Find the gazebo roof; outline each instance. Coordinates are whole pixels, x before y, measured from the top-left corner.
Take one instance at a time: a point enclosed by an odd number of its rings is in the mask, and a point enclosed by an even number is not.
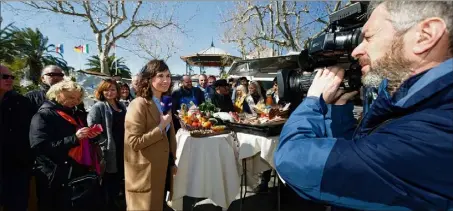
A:
[[[221,67],[230,66],[233,62],[234,60],[241,59],[240,57],[232,56],[222,49],[218,48],[216,48],[212,42],[210,47],[198,52],[195,54],[187,56],[182,56],[180,57],[182,60],[190,65],[194,66],[213,67]]]
[[[212,43],[211,45],[212,46],[208,48],[198,52],[197,54],[200,55],[230,55],[227,52],[222,49],[214,47]]]

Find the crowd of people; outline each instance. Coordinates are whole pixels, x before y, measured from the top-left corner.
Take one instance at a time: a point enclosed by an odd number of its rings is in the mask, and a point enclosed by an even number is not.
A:
[[[250,107],[265,100],[264,91],[258,82],[249,82],[245,77],[238,79],[217,79],[213,76],[200,75],[198,84],[194,87],[190,76],[183,76],[181,86],[173,92],[170,70],[164,62],[159,60],[152,60],[133,78],[131,87],[126,83],[107,78],[102,80],[93,94],[97,102],[86,111],[83,101],[86,93],[78,83],[64,79],[65,73],[57,66],[52,65],[44,67],[41,73],[40,89],[21,95],[13,90],[14,77],[6,66],[0,66],[1,126],[2,138],[1,145],[1,203],[4,210],[27,210],[30,188],[36,190],[37,210],[67,210],[107,208],[111,210],[125,210],[127,205],[127,210],[161,210],[167,197],[167,192],[171,192],[172,177],[177,171],[175,163],[176,146],[175,133],[180,127],[175,115],[182,104],[193,104],[197,106],[206,101],[211,102],[223,112],[255,112]],[[170,111],[165,111],[161,102],[164,96],[171,97],[172,106]],[[268,95],[278,101],[276,81],[274,87],[267,91]],[[99,125],[103,130],[94,130]]]

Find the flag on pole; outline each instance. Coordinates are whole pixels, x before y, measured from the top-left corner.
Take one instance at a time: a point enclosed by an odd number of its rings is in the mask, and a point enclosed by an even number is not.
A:
[[[90,45],[87,44],[83,45],[75,46],[74,49],[75,52],[80,53],[89,54],[89,46]]]
[[[82,51],[83,49],[83,53],[88,54],[89,52],[89,46],[90,45],[86,44],[84,45]]]
[[[74,51],[78,53],[82,53],[83,51],[83,46],[81,45],[77,46],[75,46],[74,49]]]
[[[56,47],[56,53],[60,53],[63,54],[64,52],[63,44],[58,44]]]

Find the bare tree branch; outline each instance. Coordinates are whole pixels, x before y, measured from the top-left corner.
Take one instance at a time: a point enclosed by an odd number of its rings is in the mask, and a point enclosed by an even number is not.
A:
[[[147,5],[150,5],[150,11],[143,7],[144,3],[138,0],[133,8],[126,8],[126,1],[84,1],[80,2],[60,1],[23,1],[23,3],[35,9],[42,11],[47,11],[63,15],[80,17],[88,22],[93,34],[97,49],[97,53],[101,61],[101,71],[108,74],[108,69],[107,58],[113,46],[121,39],[126,39],[134,34],[138,29],[145,28],[152,28],[158,30],[162,30],[172,26],[179,30],[184,28],[178,21],[173,19],[173,13],[169,14],[167,11],[160,13],[158,5],[164,5],[157,2],[146,2]],[[160,49],[171,51],[169,46],[161,46]],[[170,56],[170,53],[164,53],[166,58]],[[144,15],[139,12],[145,10]],[[114,32],[117,30],[122,30],[117,33]]]
[[[319,33],[313,29],[319,30],[319,26],[324,27],[330,24],[323,19],[333,11],[336,11],[341,8],[341,0],[334,2],[326,3],[326,9],[319,8],[319,3],[311,2],[294,2],[274,0],[264,3],[249,0],[234,3],[234,7],[221,12],[222,22],[225,30],[223,36],[223,42],[236,44],[240,51],[244,53],[244,49],[272,49],[282,53],[291,50],[298,51],[303,49],[306,40],[311,38]],[[312,16],[315,10],[316,18]]]

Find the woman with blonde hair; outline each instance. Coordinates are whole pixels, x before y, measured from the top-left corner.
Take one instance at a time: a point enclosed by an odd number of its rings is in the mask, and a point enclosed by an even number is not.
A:
[[[80,104],[83,98],[84,92],[82,87],[73,81],[62,81],[50,87],[46,95],[48,100],[46,100],[32,119],[29,135],[31,146],[36,156],[36,172],[38,204],[39,210],[53,210],[57,211],[64,210],[85,210],[95,208],[94,204],[100,202],[95,198],[100,192],[93,192],[97,179],[94,177],[86,178],[82,181],[88,181],[87,179],[94,178],[89,182],[94,186],[74,186],[79,183],[71,183],[71,182],[92,172],[100,173],[99,165],[96,165],[96,157],[77,157],[76,151],[88,147],[92,139],[99,135],[100,131],[95,131],[86,126],[86,121],[82,115],[76,111],[75,107]],[[84,193],[74,197],[74,191],[78,188],[83,188]]]
[[[254,107],[260,104],[264,104],[264,96],[263,96],[261,87],[258,82],[254,81],[252,81],[248,86],[248,94],[246,98],[246,101],[251,109],[251,113],[255,115],[256,113]]]
[[[137,97],[130,103],[126,116],[125,125],[125,135],[124,158],[126,196],[127,210],[143,210],[162,211],[165,200],[165,195],[166,191],[171,191],[170,186],[173,176],[177,169],[175,165],[176,145],[175,131],[173,126],[171,113],[164,114],[161,104],[162,96],[167,95],[171,90],[171,75],[168,67],[163,60],[152,60],[142,69],[140,79],[138,83]]]
[[[234,106],[235,112],[239,113],[243,113],[243,112],[247,113],[251,113],[250,108],[246,100],[247,95],[247,91],[245,86],[244,85],[240,85],[235,88],[235,92],[236,91],[234,102]]]

